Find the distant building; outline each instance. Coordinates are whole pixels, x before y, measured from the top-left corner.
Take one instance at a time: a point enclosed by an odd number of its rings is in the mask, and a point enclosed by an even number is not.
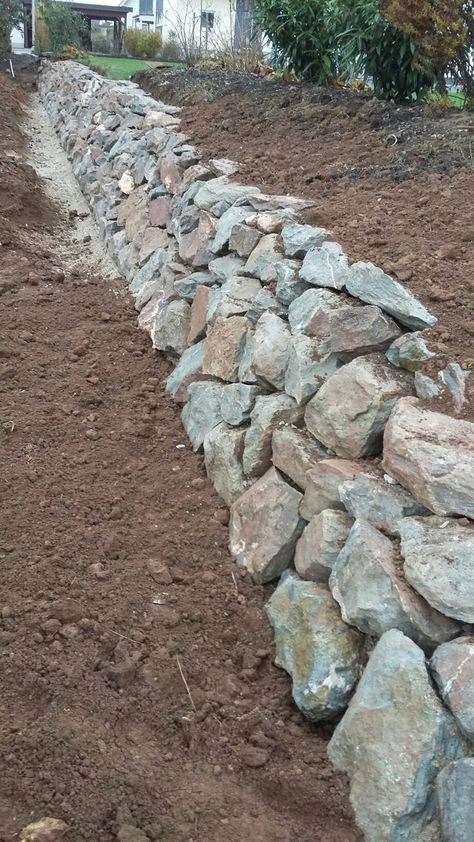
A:
[[[123,33],[127,23],[127,17],[132,11],[131,3],[123,2],[112,5],[105,3],[90,3],[85,0],[81,2],[74,0],[70,4],[72,9],[82,14],[88,23],[89,34],[93,21],[109,21],[113,28],[113,40],[116,50],[120,51]],[[24,0],[25,22],[23,29],[13,29],[11,37],[13,52],[31,49],[33,45],[32,16],[32,0]]]
[[[235,0],[123,0],[123,4],[133,6],[133,12],[128,16],[127,27],[160,31],[165,42],[177,36],[178,43],[182,41],[183,36],[192,41],[204,51],[212,49],[218,45],[233,43],[235,23]]]

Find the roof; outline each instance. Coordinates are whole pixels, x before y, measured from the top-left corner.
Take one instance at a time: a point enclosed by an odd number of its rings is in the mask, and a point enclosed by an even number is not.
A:
[[[86,2],[71,2],[70,5],[72,9],[86,14],[91,13],[97,16],[97,12],[105,19],[112,16],[121,15],[133,12],[133,6],[117,5],[110,5],[103,3],[90,3]],[[25,0],[25,5],[29,8],[32,4],[32,0]]]

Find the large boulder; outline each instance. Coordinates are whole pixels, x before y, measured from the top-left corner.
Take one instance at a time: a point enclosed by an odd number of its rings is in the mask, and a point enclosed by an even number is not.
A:
[[[257,279],[237,276],[227,279],[220,288],[212,291],[210,296],[207,317],[208,322],[212,323],[218,316],[226,317],[234,315],[243,315],[248,311],[256,295],[261,289],[261,284]]]
[[[328,231],[323,228],[317,228],[309,225],[299,224],[288,224],[283,226],[281,233],[285,255],[291,258],[304,258],[309,249],[321,246],[328,237]]]
[[[378,307],[370,306],[362,306],[358,307],[347,305],[331,311],[328,316],[329,350],[338,355],[343,361],[349,361],[360,355],[380,351],[385,351],[393,340],[400,336],[401,331],[396,322],[384,313]]]
[[[397,628],[423,648],[431,651],[440,643],[450,639],[460,631],[458,625],[433,609],[416,592],[411,589],[403,577],[397,549],[391,540],[365,521],[356,520],[349,534],[346,544],[339,554],[333,567],[329,582],[333,596],[340,605],[343,619],[366,634],[380,638],[384,632],[392,628]]]
[[[223,386],[212,382],[193,382],[188,387],[188,401],[183,408],[181,418],[186,432],[192,443],[194,450],[198,451],[202,448],[206,435],[216,426],[222,422],[221,401]]]
[[[413,375],[390,366],[382,353],[374,353],[354,360],[336,371],[321,387],[307,405],[305,416],[306,425],[313,435],[340,456],[352,458],[378,454],[382,448],[382,439],[384,427],[397,400],[401,397],[413,392]]]
[[[290,303],[288,314],[289,322],[292,333],[304,333],[309,336],[315,336],[321,343],[321,353],[329,352],[329,323],[328,318],[331,311],[344,305],[344,301],[338,294],[326,289],[310,289],[303,292]]]
[[[212,245],[212,249],[216,254],[220,253],[229,245],[229,241],[234,227],[239,223],[243,222],[252,211],[249,207],[245,207],[232,206],[221,216],[215,228],[215,237]]]
[[[230,181],[226,176],[222,176],[203,183],[200,187],[194,198],[194,202],[198,207],[208,211],[212,211],[215,215],[220,216],[234,204],[238,199],[247,199],[260,193],[260,190],[256,187],[240,185]]]
[[[304,292],[312,287],[299,279],[299,274],[300,262],[295,260],[286,259],[278,261],[275,265],[276,281],[275,295],[278,301],[284,306],[288,306]]]
[[[334,354],[322,354],[320,350],[320,343],[319,339],[300,333],[291,337],[284,380],[284,391],[295,399],[299,403],[304,402],[317,392],[321,385],[336,371],[340,364],[338,357]]]
[[[474,623],[474,582],[473,569],[474,547],[474,528],[472,524],[464,525],[457,520],[434,517],[422,518],[405,518],[400,522],[401,550],[404,560],[404,569],[406,578],[415,590],[422,594],[429,604],[445,615],[467,623]]]
[[[225,503],[229,506],[242,494],[245,488],[245,479],[242,468],[242,457],[244,441],[244,431],[237,428],[230,427],[223,423],[218,425],[208,432],[204,439],[204,460],[207,473],[217,493],[224,499]]]
[[[330,458],[326,449],[315,440],[304,428],[300,429],[292,425],[287,425],[274,430],[272,441],[272,463],[292,480],[299,488],[304,490],[307,484],[306,473],[314,465],[322,459]]]
[[[322,246],[313,248],[309,250],[304,259],[300,274],[301,279],[313,285],[323,287],[328,287],[340,290],[344,287],[349,271],[349,266],[347,257],[344,253],[340,245],[334,242],[328,241],[322,244]]]
[[[261,238],[249,256],[245,265],[245,272],[267,283],[276,280],[275,264],[283,257],[281,250],[279,238],[277,234],[268,234]]]
[[[203,372],[208,375],[214,376],[228,382],[237,382],[240,362],[247,334],[250,327],[248,320],[242,316],[232,316],[228,318],[218,317],[210,328],[204,341]]]
[[[204,352],[204,343],[201,342],[186,349],[183,353],[178,363],[167,379],[165,391],[169,394],[178,402],[184,404],[189,398],[188,389],[191,384],[197,381],[211,380],[211,377],[203,374],[202,367]]]
[[[369,304],[376,305],[392,316],[402,324],[413,330],[421,329],[435,325],[437,320],[408,290],[372,263],[358,262],[353,264],[345,281],[345,287],[350,294]]]
[[[295,554],[295,568],[302,579],[327,583],[338,556],[346,542],[354,520],[347,513],[337,510],[327,509],[314,516],[304,530],[302,535],[297,544]]]
[[[431,685],[422,649],[400,631],[393,629],[384,634],[373,651],[347,711],[336,729],[328,747],[329,758],[334,765],[350,776],[351,798],[357,824],[364,834],[365,842],[417,842],[437,839],[436,824],[430,825],[435,810],[434,785],[437,774],[447,763],[463,756],[463,745],[453,717],[444,708]]]
[[[279,584],[266,606],[266,610],[275,634],[276,664],[286,670],[292,678],[292,691],[294,700],[299,709],[313,722],[329,719],[342,712],[346,707],[361,670],[363,637],[346,625],[341,619],[336,605],[325,586],[301,580],[295,573],[288,572],[283,575]]]
[[[474,636],[463,636],[443,644],[437,648],[431,659],[431,671],[443,700],[452,712],[461,731],[474,743]]]
[[[464,515],[474,519],[473,477],[474,473],[474,423],[425,409],[417,399],[401,399],[395,408],[386,426],[384,438],[384,469],[392,475],[422,503],[438,515]]]
[[[436,783],[436,792],[442,832],[444,842],[472,842],[474,827],[474,758],[466,757],[448,764],[439,774]]]
[[[366,464],[348,460],[329,458],[317,462],[306,474],[306,480],[305,493],[301,508],[302,517],[309,521],[315,515],[326,509],[344,510],[344,506],[341,501],[339,489],[342,483],[354,479],[364,468]]]
[[[391,344],[386,353],[387,358],[392,364],[406,369],[412,371],[416,371],[420,369],[431,359],[437,357],[436,353],[429,351],[424,338],[419,332],[403,334]]]
[[[290,564],[293,558],[295,545],[304,525],[298,514],[299,505],[302,495],[283,480],[275,468],[270,468],[267,473],[251,486],[232,506],[229,531],[231,553],[239,566],[249,571],[257,583],[268,582],[278,577]]]
[[[361,473],[353,479],[339,486],[340,499],[349,513],[355,518],[366,520],[377,528],[394,535],[399,535],[399,523],[403,518],[416,515],[427,515],[431,513],[415,499],[412,494],[386,475],[382,476]]]
[[[250,417],[251,424],[246,433],[243,460],[244,471],[246,476],[255,478],[262,475],[271,466],[271,443],[274,430],[282,424],[291,424],[300,420],[302,416],[301,409],[292,398],[283,394],[258,396]]]
[[[249,418],[257,397],[260,393],[259,387],[241,383],[232,383],[225,387],[222,394],[221,408],[222,416],[225,422],[232,426],[239,426],[245,423]]]
[[[287,367],[290,347],[291,337],[287,323],[271,312],[265,312],[258,321],[255,330],[252,352],[252,366],[256,376],[280,391],[284,390],[285,378],[285,372]]]
[[[190,306],[185,300],[170,300],[165,302],[158,314],[152,321],[150,332],[154,348],[168,353],[175,356],[180,356],[187,347],[187,339],[189,331],[191,312]]]

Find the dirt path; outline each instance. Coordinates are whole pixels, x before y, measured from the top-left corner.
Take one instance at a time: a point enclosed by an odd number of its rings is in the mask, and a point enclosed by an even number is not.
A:
[[[69,842],[113,840],[126,823],[142,830],[119,835],[122,842],[224,842],[355,842],[361,838],[352,825],[345,780],[331,770],[325,758],[326,733],[306,724],[291,704],[287,677],[272,666],[271,635],[261,608],[268,594],[241,576],[227,555],[226,513],[206,479],[201,458],[192,453],[180,424],[179,411],[164,395],[162,382],[169,368],[136,327],[135,315],[121,281],[107,276],[111,269],[89,218],[76,217],[87,210],[41,107],[36,104],[30,126],[31,152],[50,196],[60,203],[56,213],[37,195],[38,220],[25,228],[19,211],[9,245],[1,251],[0,279],[7,277],[0,300],[0,582],[0,650],[2,676],[0,700],[0,841],[14,840],[25,823],[48,814],[70,823]],[[13,130],[2,147],[19,141]],[[23,218],[32,210],[25,200]]]

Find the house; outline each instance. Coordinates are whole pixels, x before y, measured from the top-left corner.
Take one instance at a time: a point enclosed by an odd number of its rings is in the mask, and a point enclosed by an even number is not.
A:
[[[127,27],[161,31],[164,42],[175,38],[181,45],[184,39],[192,42],[204,51],[233,43],[236,17],[236,0],[122,0],[123,4],[132,5],[134,10],[128,15]]]
[[[93,21],[109,21],[113,27],[113,39],[116,49],[120,49],[123,34],[127,21],[127,16],[131,14],[133,10],[132,6],[127,2],[123,2],[112,5],[107,2],[97,3],[90,3],[85,0],[81,2],[74,0],[69,4],[73,10],[80,13],[87,20],[89,32]],[[24,0],[25,18],[25,26],[21,29],[13,29],[11,37],[13,52],[19,52],[32,49],[35,38],[33,27],[33,13],[37,0]]]

